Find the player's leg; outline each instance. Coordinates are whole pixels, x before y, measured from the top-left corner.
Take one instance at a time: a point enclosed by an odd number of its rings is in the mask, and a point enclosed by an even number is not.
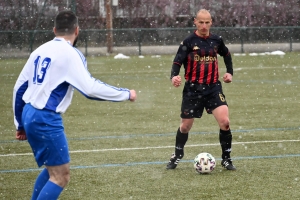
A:
[[[184,147],[188,139],[188,133],[191,128],[193,124],[194,119],[192,118],[190,119],[181,119],[181,123],[180,126],[177,131],[175,142],[175,151],[172,155],[167,165],[167,169],[174,169],[176,168],[179,161],[183,158],[184,154]]]
[[[236,170],[236,169],[233,165],[230,157],[232,142],[232,136],[230,128],[229,113],[228,106],[226,105],[221,105],[213,110],[212,113],[214,116],[219,125],[220,129],[219,135],[219,139],[222,151],[222,161],[221,163],[226,169],[231,170]]]
[[[70,179],[70,168],[69,163],[70,159],[67,140],[64,132],[60,129],[54,134],[48,134],[49,136],[48,141],[44,141],[44,145],[48,146],[46,151],[47,155],[42,158],[36,160],[40,166],[42,163],[46,165],[50,178],[44,186],[39,195],[37,199],[58,199],[63,189],[68,183]]]
[[[50,178],[47,168],[44,168],[38,176],[34,185],[34,190],[33,188],[32,196],[31,200],[36,200],[38,196],[40,193],[40,192],[49,179]]]
[[[198,95],[193,96],[189,95],[189,93],[188,92],[183,92],[183,98],[181,106],[181,121],[180,126],[177,130],[176,138],[175,143],[175,151],[172,155],[167,165],[167,169],[174,169],[176,168],[179,161],[183,158],[184,154],[184,147],[188,139],[188,134],[192,127],[194,120],[194,118],[200,118],[202,115],[204,107],[201,102],[201,99],[198,98]],[[184,91],[188,88],[189,90],[190,86],[185,87]],[[194,97],[197,96],[196,98]]]
[[[228,107],[225,105],[223,105],[216,108],[212,111],[212,113],[217,121],[220,128],[219,138],[222,149],[222,159],[230,158],[231,149],[232,137],[231,131],[229,125],[229,120]]]
[[[26,104],[23,110],[22,117],[27,138],[30,145],[34,154],[35,159],[39,168],[43,165],[50,166],[64,166],[58,171],[62,171],[61,173],[69,175],[69,165],[70,159],[67,140],[65,135],[61,115],[45,110],[40,110],[33,108],[30,104]],[[46,182],[47,175],[46,171],[43,171],[36,180],[34,189],[32,199],[49,199],[47,198],[41,198],[42,192],[46,187],[47,194],[48,196],[53,194],[55,196],[60,194],[62,190],[62,187],[54,183],[50,180],[53,173],[47,169],[48,175],[48,179]],[[63,183],[59,182],[59,184],[64,185]],[[53,199],[58,199],[58,195],[57,197]]]
[[[24,127],[28,141],[32,149],[33,153],[37,154],[36,153],[39,146],[35,146],[37,145],[41,145],[42,143],[40,139],[39,141],[39,134],[36,134],[40,126],[36,121],[38,121],[34,119],[40,119],[41,116],[40,116],[39,112],[36,112],[36,109],[31,106],[30,104],[26,104],[23,110],[22,116],[22,120],[24,123]],[[41,172],[36,179],[33,189],[31,200],[36,200],[41,191],[49,179],[49,175],[48,171],[45,167]]]
[[[190,130],[192,127],[194,120],[194,118],[188,119],[183,119],[182,117],[180,126],[177,131],[175,145],[175,154],[177,155],[181,155],[182,158],[184,155],[184,147],[188,139],[188,134]]]
[[[44,186],[40,192],[39,196],[38,196],[37,200],[48,199],[58,199],[58,198],[63,190],[63,189],[68,183],[70,179],[70,170],[69,163],[65,164],[57,166],[46,166],[50,176],[50,178]]]
[[[222,159],[221,163],[226,169],[230,170],[234,170],[236,169],[232,163],[230,156],[231,150],[232,140],[232,136],[230,128],[229,113],[228,106],[226,101],[225,96],[222,91],[222,87],[221,84],[216,84],[210,89],[215,90],[215,92],[208,96],[205,103],[205,107],[207,111],[209,114],[213,114],[220,128],[219,133],[219,139],[222,151]]]

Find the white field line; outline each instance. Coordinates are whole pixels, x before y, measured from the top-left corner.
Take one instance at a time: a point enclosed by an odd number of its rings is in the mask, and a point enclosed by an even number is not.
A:
[[[173,148],[175,146],[159,146],[157,147],[146,147],[128,148],[117,148],[105,149],[87,150],[80,150],[70,151],[70,153],[82,153],[97,152],[116,151],[125,151],[138,150],[157,149]],[[275,143],[294,142],[300,142],[300,140],[273,140],[269,141],[258,141],[240,142],[234,142],[231,144],[236,145],[252,144],[271,143]],[[0,154],[0,158],[1,157],[25,156],[32,155],[32,153],[20,153],[18,154]],[[187,145],[184,147],[191,147],[210,146],[216,146],[220,145],[219,143],[215,143],[213,144],[203,144]]]

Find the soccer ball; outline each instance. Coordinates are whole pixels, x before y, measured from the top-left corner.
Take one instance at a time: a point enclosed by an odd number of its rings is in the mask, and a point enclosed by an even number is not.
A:
[[[194,167],[196,171],[197,172],[201,174],[206,174],[210,173],[214,170],[216,163],[215,159],[210,153],[204,152],[197,155],[194,160]]]

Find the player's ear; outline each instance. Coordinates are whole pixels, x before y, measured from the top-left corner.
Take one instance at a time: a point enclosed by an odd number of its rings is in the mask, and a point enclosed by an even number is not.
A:
[[[75,36],[78,36],[79,34],[79,26],[77,26],[75,30]]]
[[[53,27],[53,32],[56,36],[56,29],[57,28]]]

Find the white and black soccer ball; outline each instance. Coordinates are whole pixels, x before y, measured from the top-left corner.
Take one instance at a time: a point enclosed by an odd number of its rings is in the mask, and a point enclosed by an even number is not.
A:
[[[211,173],[214,169],[216,165],[216,163],[215,159],[210,153],[204,152],[197,155],[194,160],[194,167],[196,171],[197,172],[201,174],[206,174]]]

